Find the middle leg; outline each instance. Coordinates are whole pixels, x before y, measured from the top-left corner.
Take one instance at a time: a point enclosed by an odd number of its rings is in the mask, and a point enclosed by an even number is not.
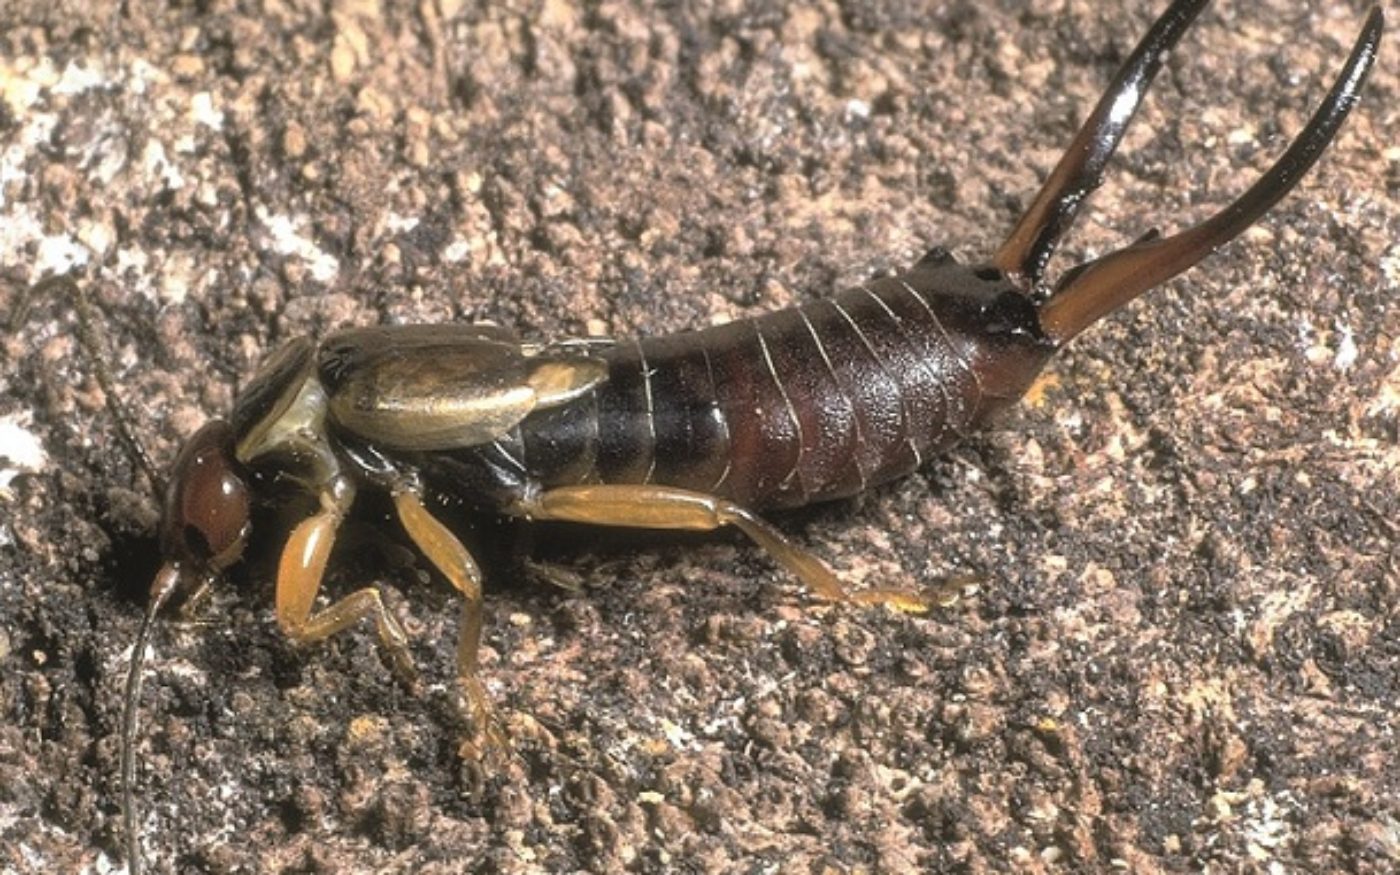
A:
[[[505,749],[508,740],[480,676],[479,649],[483,625],[482,575],[477,564],[460,540],[426,509],[418,492],[410,487],[400,486],[393,491],[393,499],[403,527],[417,546],[463,596],[464,600],[457,652],[458,677],[475,729],[480,732],[488,748]]]

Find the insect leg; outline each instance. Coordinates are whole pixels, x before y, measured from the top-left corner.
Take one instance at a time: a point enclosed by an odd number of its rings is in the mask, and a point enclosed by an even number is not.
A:
[[[353,488],[343,481],[337,481],[333,488],[322,495],[322,509],[297,525],[282,552],[278,568],[276,590],[276,613],[280,627],[288,637],[300,643],[323,640],[368,616],[373,617],[381,641],[398,673],[410,680],[416,675],[407,646],[407,636],[398,621],[388,612],[376,587],[366,587],[348,595],[319,612],[311,612],[320,587],[336,533],[353,499]]]
[[[416,545],[464,597],[462,621],[459,633],[457,656],[459,681],[466,699],[473,723],[490,748],[505,748],[508,742],[479,674],[479,646],[483,624],[482,576],[477,564],[460,540],[425,508],[416,490],[401,486],[393,491],[393,499],[402,524]]]
[[[882,604],[912,612],[923,612],[945,600],[901,588],[872,588],[851,592],[823,562],[787,539],[783,534],[744,507],[718,497],[686,490],[652,485],[591,485],[559,488],[547,491],[520,508],[528,518],[611,526],[696,531],[708,531],[731,525],[739,529],[823,599],[839,603]]]

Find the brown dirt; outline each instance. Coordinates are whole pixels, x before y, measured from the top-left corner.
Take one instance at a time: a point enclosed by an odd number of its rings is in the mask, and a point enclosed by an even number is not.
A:
[[[416,694],[391,678],[367,628],[300,650],[276,632],[264,576],[244,573],[190,624],[161,627],[147,681],[139,769],[147,854],[153,871],[437,872],[1392,871],[1400,864],[1400,569],[1397,565],[1400,469],[1400,112],[1395,45],[1387,45],[1357,115],[1300,190],[1240,241],[1077,341],[1010,423],[865,500],[782,518],[781,525],[856,580],[903,583],[970,571],[986,581],[956,608],[929,619],[819,606],[737,539],[536,538],[583,583],[578,594],[498,573],[489,600],[487,675],[518,742],[513,758],[481,768],[455,756],[463,723],[450,696],[454,598],[391,549],[386,598],[411,630],[425,688]],[[353,323],[490,319],[530,335],[661,332],[780,307],[905,264],[937,242],[970,259],[993,249],[1161,0],[1103,5],[1082,0],[711,4],[384,2],[130,3],[131,13],[60,0],[0,8],[0,308],[44,272],[78,266],[104,313],[110,364],[157,460],[228,403],[264,354],[286,338]],[[0,414],[11,472],[28,433],[47,453],[0,492],[0,871],[104,871],[121,860],[116,768],[120,685],[154,559],[154,503],[119,445],[74,338],[71,304],[48,299],[0,347]],[[1225,0],[1208,11],[1175,57],[1054,269],[1219,208],[1272,160],[1323,94],[1362,18],[1364,3]]]

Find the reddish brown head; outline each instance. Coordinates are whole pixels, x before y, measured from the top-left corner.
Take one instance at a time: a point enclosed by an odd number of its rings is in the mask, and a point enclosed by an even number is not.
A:
[[[215,420],[207,424],[188,440],[178,457],[166,492],[160,538],[162,554],[167,566],[174,566],[182,574],[201,578],[217,574],[241,558],[249,528],[250,492],[234,454],[233,430],[225,421]]]
[[[123,789],[123,807],[130,871],[135,875],[140,871],[139,836],[133,799],[134,758],[133,749],[143,661],[153,621],[163,607],[176,592],[189,596],[202,590],[242,557],[250,527],[250,489],[235,455],[232,429],[225,421],[215,419],[206,425],[187,441],[176,460],[165,493],[160,539],[163,563],[151,586],[150,599],[132,654],[127,681],[122,736],[121,766]]]

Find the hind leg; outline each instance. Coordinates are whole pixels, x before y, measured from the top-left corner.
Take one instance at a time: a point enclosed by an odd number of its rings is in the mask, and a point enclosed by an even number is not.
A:
[[[591,485],[552,489],[523,504],[518,511],[528,518],[614,526],[673,530],[708,531],[731,525],[739,529],[822,598],[834,602],[887,605],[907,612],[923,612],[947,600],[945,595],[893,588],[848,589],[822,561],[800,547],[752,512],[731,501],[698,492],[651,485]]]

